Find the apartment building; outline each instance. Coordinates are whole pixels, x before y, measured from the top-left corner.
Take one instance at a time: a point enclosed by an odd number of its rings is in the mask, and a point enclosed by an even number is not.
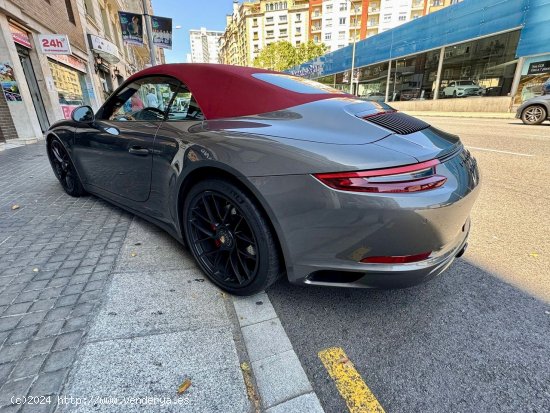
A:
[[[254,2],[240,4],[235,0],[233,4],[233,13],[226,17],[226,29],[220,39],[220,58],[222,63],[244,65],[251,65],[262,48],[274,42],[284,40],[296,45],[308,41],[308,19],[309,5],[307,0],[290,0],[286,1],[258,0]]]
[[[464,0],[426,0],[426,14],[435,12],[451,5],[456,4],[463,1]]]
[[[191,53],[187,61],[191,63],[219,63],[219,46],[220,38],[224,32],[208,30],[205,28],[201,28],[198,30],[190,30],[190,37]]]

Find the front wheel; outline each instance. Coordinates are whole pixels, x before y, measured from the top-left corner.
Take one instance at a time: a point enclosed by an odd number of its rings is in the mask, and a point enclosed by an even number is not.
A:
[[[187,243],[195,259],[211,281],[227,292],[237,295],[251,295],[264,290],[277,280],[281,272],[278,250],[273,233],[262,214],[251,197],[229,181],[218,179],[210,179],[200,182],[191,188],[185,200],[183,211],[184,228]]]
[[[542,123],[546,119],[547,115],[546,109],[542,106],[538,105],[534,105],[528,107],[524,109],[521,115],[521,119],[524,124],[531,125],[537,125]]]
[[[61,184],[66,193],[74,197],[80,197],[86,193],[74,166],[65,148],[57,138],[54,138],[48,142],[47,151],[49,160],[55,175]]]

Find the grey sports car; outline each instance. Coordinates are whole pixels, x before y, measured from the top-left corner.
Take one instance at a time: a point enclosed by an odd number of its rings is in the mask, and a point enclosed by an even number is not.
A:
[[[66,192],[75,197],[91,192],[158,225],[187,246],[206,275],[217,285],[232,294],[247,295],[263,290],[285,274],[292,283],[354,287],[407,287],[441,274],[465,250],[470,226],[469,214],[480,187],[476,161],[456,137],[378,102],[366,102],[321,84],[285,74],[252,68],[202,64],[174,64],[151,67],[128,78],[95,114],[87,105],[75,109],[71,119],[58,122],[47,131],[47,149],[53,170]]]

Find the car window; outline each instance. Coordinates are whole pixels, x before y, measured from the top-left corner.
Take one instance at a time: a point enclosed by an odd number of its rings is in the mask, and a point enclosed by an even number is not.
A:
[[[476,84],[472,81],[462,81],[458,83],[461,85],[474,85]]]
[[[290,91],[305,94],[324,94],[328,93],[335,94],[342,94],[343,92],[339,90],[318,82],[303,78],[290,75],[274,73],[254,73],[253,77],[279,87]]]
[[[169,108],[167,121],[175,121],[198,120],[203,120],[205,119],[202,111],[192,94],[183,84],[178,90]]]
[[[173,96],[179,86],[179,82],[173,79],[158,77],[141,79],[129,84],[108,100],[101,114],[101,119],[115,121],[161,121],[165,119],[165,114]]]
[[[455,82],[450,82],[449,85],[449,87],[454,87],[455,86]]]

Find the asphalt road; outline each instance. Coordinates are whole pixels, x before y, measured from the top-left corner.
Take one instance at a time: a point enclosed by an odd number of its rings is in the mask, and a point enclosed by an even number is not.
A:
[[[318,357],[318,351],[337,345],[343,349],[386,412],[549,412],[550,405],[550,124],[528,127],[515,120],[440,118],[424,118],[437,127],[460,135],[479,162],[483,180],[483,188],[472,213],[473,226],[468,252],[443,275],[423,285],[405,290],[383,291],[291,286],[283,280],[271,288],[268,294],[326,412],[348,412],[347,407]]]

